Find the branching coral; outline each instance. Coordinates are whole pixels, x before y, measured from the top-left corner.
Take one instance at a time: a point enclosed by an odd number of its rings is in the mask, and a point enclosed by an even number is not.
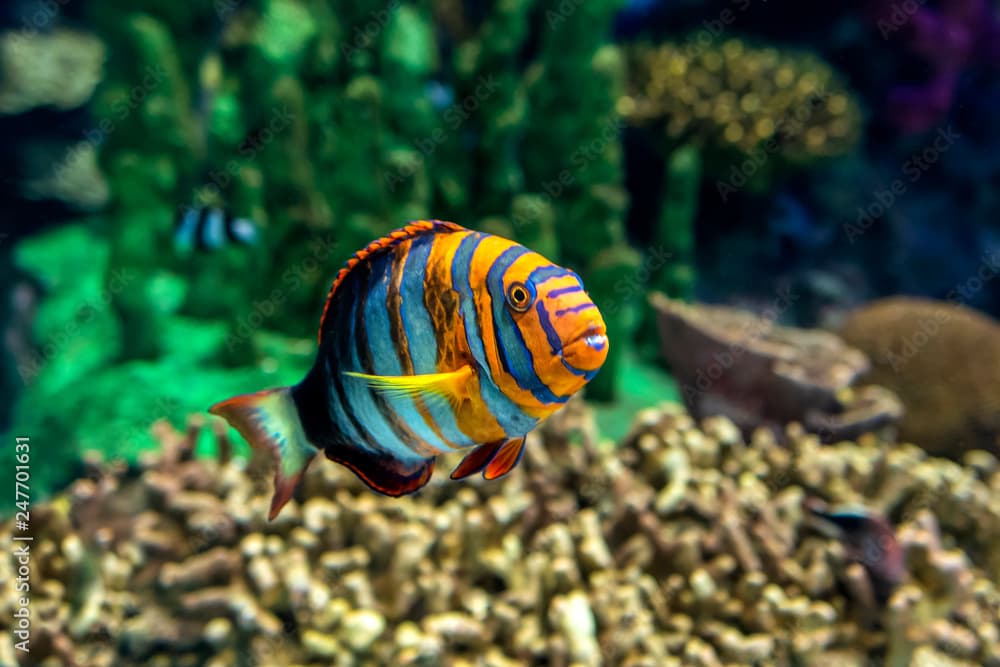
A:
[[[632,124],[662,123],[668,138],[675,141],[691,140],[709,148],[735,149],[745,153],[764,146],[795,162],[844,153],[852,147],[860,134],[861,115],[857,102],[830,66],[811,54],[756,47],[734,38],[719,44],[667,44],[636,49],[631,53],[629,94],[619,100],[619,109]]]
[[[132,472],[94,460],[66,496],[33,509],[33,657],[39,665],[246,664],[424,665],[428,664],[577,665],[869,664],[870,656],[899,664],[912,657],[944,655],[990,667],[1000,665],[997,619],[1000,602],[986,547],[1000,530],[996,491],[998,462],[990,456],[966,467],[927,457],[913,447],[890,447],[871,438],[827,448],[798,428],[788,429],[789,448],[761,430],[745,445],[737,428],[723,417],[697,423],[675,406],[645,411],[617,450],[598,447],[592,414],[576,400],[530,439],[523,466],[500,482],[434,480],[418,496],[395,499],[377,496],[339,466],[313,466],[301,494],[273,524],[266,521],[269,476],[258,461],[245,466],[230,457],[228,441],[219,431],[220,460],[194,460],[191,450],[203,427],[195,421],[183,434],[160,422],[154,429],[164,448]],[[865,504],[896,519],[909,573],[883,609],[875,604],[865,569],[842,544],[811,528],[803,500],[812,495],[831,503]],[[16,598],[10,560],[0,561],[3,627]],[[10,635],[4,627],[0,663],[14,663]]]

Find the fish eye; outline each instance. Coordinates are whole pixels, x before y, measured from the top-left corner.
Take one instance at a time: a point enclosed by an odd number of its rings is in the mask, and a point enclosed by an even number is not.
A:
[[[523,312],[527,311],[531,304],[532,296],[527,287],[522,282],[515,282],[508,287],[507,294],[507,301],[511,308],[518,312]]]

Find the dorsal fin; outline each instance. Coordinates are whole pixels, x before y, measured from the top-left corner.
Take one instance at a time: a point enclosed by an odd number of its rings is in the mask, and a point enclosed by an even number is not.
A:
[[[384,236],[371,242],[364,248],[355,253],[346,263],[336,276],[330,288],[321,318],[318,338],[318,342],[322,344],[323,327],[333,296],[339,286],[354,267],[373,255],[390,248],[406,240],[428,233],[446,233],[468,231],[467,229],[453,222],[434,220],[419,220],[411,222],[405,226],[388,233]]]

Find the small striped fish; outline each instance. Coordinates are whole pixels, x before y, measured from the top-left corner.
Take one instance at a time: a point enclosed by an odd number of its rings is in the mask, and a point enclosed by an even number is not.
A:
[[[213,406],[209,412],[223,417],[255,447],[272,450],[278,461],[270,518],[274,518],[292,495],[307,467],[319,451],[350,469],[373,490],[392,496],[412,493],[428,482],[438,453],[470,450],[450,477],[460,479],[481,471],[490,480],[509,472],[520,460],[526,434],[559,408],[599,371],[608,353],[605,323],[576,274],[511,241],[442,221],[416,221],[373,242],[353,256],[335,278],[320,323],[318,355],[312,368],[298,385],[234,397]]]
[[[204,251],[217,250],[231,243],[250,245],[256,242],[258,237],[257,227],[254,222],[246,218],[236,218],[228,211],[213,207],[202,207],[198,208],[184,207],[176,218],[174,232],[174,243],[179,251],[189,251],[193,249]]]

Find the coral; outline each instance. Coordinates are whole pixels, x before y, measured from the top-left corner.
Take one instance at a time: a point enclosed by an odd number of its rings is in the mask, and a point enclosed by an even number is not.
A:
[[[339,465],[312,466],[299,496],[274,523],[268,523],[268,463],[236,459],[220,422],[212,422],[218,459],[192,456],[204,424],[195,419],[182,434],[163,421],[153,427],[162,449],[131,469],[94,459],[64,495],[32,508],[32,656],[38,665],[242,664],[539,664],[615,665],[830,664],[901,664],[940,655],[989,667],[1000,665],[996,556],[990,546],[1000,533],[1000,512],[994,491],[999,463],[991,456],[963,466],[868,438],[827,448],[797,427],[787,429],[787,448],[762,429],[745,444],[735,424],[722,417],[698,424],[675,405],[644,411],[617,450],[599,447],[592,416],[582,402],[574,401],[530,439],[522,466],[501,481],[456,483],[439,475],[417,496],[395,499],[373,494]],[[866,505],[895,519],[908,574],[883,607],[875,603],[863,563],[880,553],[854,553],[812,526],[805,500],[812,495],[832,504]],[[0,663],[14,663],[9,625],[16,599],[11,560],[1,560]]]
[[[832,333],[776,326],[777,309],[764,319],[748,312],[720,306],[688,305],[656,293],[649,297],[658,319],[662,353],[680,384],[682,397],[693,414],[703,417],[721,413],[735,420],[745,432],[766,424],[779,431],[788,421],[797,421],[829,442],[849,438],[893,424],[902,414],[901,404],[892,392],[878,386],[853,387],[854,383],[870,366],[868,359],[858,350],[850,347]],[[787,307],[794,295],[784,294],[778,307]]]
[[[28,199],[51,199],[69,203],[78,210],[88,212],[100,210],[108,202],[110,194],[108,182],[99,167],[96,148],[89,142],[85,141],[69,146],[61,145],[51,146],[37,145],[28,150],[25,161],[28,172],[38,175],[26,178],[21,187],[22,192]]]
[[[844,323],[840,332],[845,340],[865,353],[873,365],[865,380],[890,388],[898,395],[906,409],[900,425],[900,435],[937,455],[958,458],[966,452],[978,448],[1000,453],[1000,346],[1000,325],[993,319],[954,303],[902,297],[895,297],[874,302],[853,312]]]
[[[91,34],[63,28],[59,28],[47,33],[20,31],[0,33],[0,113],[7,114],[20,113],[39,106],[49,106],[64,110],[81,106],[89,100],[101,79],[105,57],[105,46],[101,40]]]
[[[672,142],[692,141],[702,147],[747,153],[764,148],[770,155],[775,153],[792,162],[805,162],[820,157],[843,154],[852,148],[860,133],[861,115],[856,100],[831,67],[813,55],[752,46],[739,39],[730,39],[720,44],[695,42],[638,47],[631,54],[628,94],[619,100],[618,107],[632,124],[659,123]]]
[[[109,185],[98,167],[95,143],[88,134],[82,142],[73,130],[75,123],[71,120],[92,97],[103,76],[106,47],[103,41],[92,34],[73,29],[55,27],[49,31],[21,30],[0,33],[0,116],[58,115],[65,125],[57,130],[44,131],[28,119],[8,140],[8,182],[16,183],[19,196],[31,202],[60,202],[77,212],[89,213],[101,209],[109,199]],[[15,227],[25,236],[36,226],[20,223]]]

